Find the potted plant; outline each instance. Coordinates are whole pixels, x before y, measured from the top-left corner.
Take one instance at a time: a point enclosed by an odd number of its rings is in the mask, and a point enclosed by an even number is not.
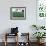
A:
[[[38,42],[40,43],[40,41],[45,35],[46,37],[45,33],[46,34],[45,32],[35,32],[33,35],[36,37]]]

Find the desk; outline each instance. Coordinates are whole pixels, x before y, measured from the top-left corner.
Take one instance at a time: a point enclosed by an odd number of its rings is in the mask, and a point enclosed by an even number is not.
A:
[[[8,35],[9,37],[12,36],[17,36],[16,41],[17,39],[16,45],[14,46],[18,46],[18,33],[14,34],[6,33],[5,36],[5,46],[7,46],[8,42],[7,41],[8,36],[7,38]]]

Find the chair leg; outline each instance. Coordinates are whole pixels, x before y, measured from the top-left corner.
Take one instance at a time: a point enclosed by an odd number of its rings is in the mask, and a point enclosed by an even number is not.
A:
[[[4,45],[5,43],[5,46],[7,46],[7,42],[5,41]]]

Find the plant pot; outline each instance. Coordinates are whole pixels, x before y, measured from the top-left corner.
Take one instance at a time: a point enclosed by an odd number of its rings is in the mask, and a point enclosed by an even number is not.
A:
[[[40,39],[37,39],[37,43],[40,43]]]
[[[44,42],[44,39],[39,39],[36,41],[40,44]]]

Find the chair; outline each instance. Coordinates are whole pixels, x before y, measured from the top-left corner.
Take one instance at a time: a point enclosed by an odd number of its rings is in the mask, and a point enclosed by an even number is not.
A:
[[[14,37],[12,36],[17,36],[15,39],[16,41],[17,39],[16,44],[16,46],[18,46],[18,31],[18,27],[14,28],[11,28],[11,33],[5,33],[5,46],[7,46],[8,45],[7,38]]]
[[[29,33],[21,33],[22,40],[25,39],[27,40],[25,41],[23,41],[19,43],[19,46],[30,46],[29,37]]]
[[[13,34],[6,33],[5,36],[5,46],[7,46],[8,42],[7,43],[7,38],[10,38],[10,36],[17,36],[17,38],[15,38],[17,44],[15,45],[18,46],[18,33],[17,35],[15,34],[11,35]]]

